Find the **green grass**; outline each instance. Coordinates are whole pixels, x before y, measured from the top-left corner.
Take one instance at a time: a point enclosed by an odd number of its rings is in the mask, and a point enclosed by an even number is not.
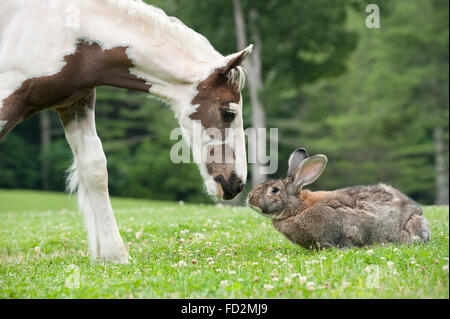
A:
[[[270,221],[245,208],[238,208],[126,199],[114,199],[113,204],[120,231],[129,248],[133,261],[127,265],[102,264],[91,261],[87,253],[86,232],[81,214],[75,211],[74,197],[70,201],[65,194],[0,190],[0,298],[449,298],[449,278],[448,267],[449,245],[449,207],[425,207],[425,214],[431,224],[432,238],[430,244],[409,246],[391,245],[372,247],[362,249],[309,251],[292,244],[273,228]],[[142,231],[142,238],[135,234]],[[39,246],[40,254],[34,248]]]

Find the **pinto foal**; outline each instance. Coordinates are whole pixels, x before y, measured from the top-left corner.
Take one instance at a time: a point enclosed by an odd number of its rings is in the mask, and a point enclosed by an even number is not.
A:
[[[94,111],[96,86],[107,85],[150,93],[171,105],[187,140],[193,148],[194,158],[198,165],[208,192],[215,197],[231,199],[243,189],[247,174],[244,133],[243,129],[241,89],[245,80],[241,63],[251,53],[252,47],[228,56],[223,56],[214,49],[207,39],[157,8],[133,0],[50,0],[46,1],[34,0],[18,3],[14,0],[2,0],[0,4],[0,108],[0,141],[19,123],[38,112],[50,108],[58,113],[74,156],[74,162],[69,171],[68,187],[71,192],[78,190],[78,203],[85,216],[89,237],[89,247],[92,258],[124,263],[128,261],[128,253],[120,235],[109,199],[106,161],[101,142],[96,132]],[[214,127],[225,135],[193,139],[194,128],[203,130]],[[232,160],[225,163],[209,159],[211,155],[225,150],[231,152]],[[206,150],[206,159],[199,154]]]

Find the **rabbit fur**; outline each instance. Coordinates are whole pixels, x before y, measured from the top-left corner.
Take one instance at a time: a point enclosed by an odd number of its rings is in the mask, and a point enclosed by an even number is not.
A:
[[[358,247],[379,243],[411,243],[415,241],[428,242],[430,237],[429,225],[419,205],[400,191],[384,184],[369,186],[356,186],[330,191],[322,191],[312,192],[301,188],[317,180],[327,164],[327,157],[321,154],[309,157],[305,149],[299,148],[290,155],[288,173],[285,179],[267,181],[255,187],[249,194],[247,200],[248,205],[267,217],[270,217],[275,228],[283,234],[291,241],[305,248],[324,248],[336,246],[341,248]]]

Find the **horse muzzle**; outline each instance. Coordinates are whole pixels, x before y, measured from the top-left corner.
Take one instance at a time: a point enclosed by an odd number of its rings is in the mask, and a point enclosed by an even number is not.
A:
[[[235,171],[233,171],[230,175],[229,179],[228,180],[222,175],[217,175],[214,179],[216,182],[220,187],[219,193],[220,197],[223,197],[223,199],[228,200],[232,199],[244,189],[245,185],[241,178],[238,177]]]

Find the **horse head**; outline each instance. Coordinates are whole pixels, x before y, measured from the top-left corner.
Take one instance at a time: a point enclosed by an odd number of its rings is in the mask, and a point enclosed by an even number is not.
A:
[[[180,120],[181,126],[186,132],[186,139],[190,141],[195,161],[198,165],[204,181],[207,192],[213,196],[225,199],[232,199],[244,189],[247,173],[246,153],[242,114],[242,98],[241,91],[245,82],[245,70],[241,65],[244,60],[252,51],[252,44],[245,49],[237,53],[225,57],[212,68],[205,77],[195,83],[193,97],[190,101],[190,106]],[[196,135],[195,131],[202,133]]]

